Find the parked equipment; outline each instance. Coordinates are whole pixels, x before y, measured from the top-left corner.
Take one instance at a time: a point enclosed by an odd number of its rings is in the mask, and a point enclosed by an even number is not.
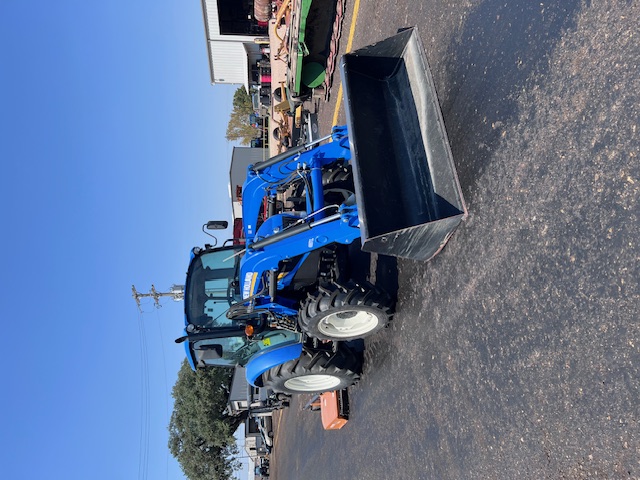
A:
[[[269,478],[269,459],[265,457],[260,457],[256,462],[254,473],[256,477]]]
[[[337,430],[342,428],[347,424],[349,415],[348,394],[348,390],[344,389],[343,390],[326,392],[316,395],[305,405],[304,410],[320,411],[322,424],[325,430]]]
[[[192,367],[245,365],[248,383],[286,393],[317,393],[343,389],[358,381],[361,371],[361,357],[350,347],[351,341],[372,335],[386,326],[393,312],[394,300],[377,286],[355,281],[349,256],[358,241],[365,251],[426,261],[433,257],[444,245],[466,213],[426,57],[416,32],[410,29],[391,38],[344,56],[341,67],[345,85],[348,127],[334,127],[330,135],[250,166],[242,192],[243,225],[246,244],[193,249],[185,287],[185,333],[177,342],[184,342]],[[257,222],[266,197],[270,214],[258,228]]]

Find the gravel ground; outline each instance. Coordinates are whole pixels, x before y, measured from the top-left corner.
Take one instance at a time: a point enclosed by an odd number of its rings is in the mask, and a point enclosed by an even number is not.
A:
[[[391,327],[366,342],[364,379],[350,390],[352,413],[348,426],[337,432],[323,432],[318,415],[300,410],[308,398],[303,396],[278,418],[272,478],[289,479],[640,478],[640,290],[639,286],[640,112],[640,56],[640,2],[581,2],[481,1],[400,0],[397,4],[362,0],[353,48],[385,38],[400,28],[417,24],[427,51],[470,215],[440,255],[427,264],[402,260],[397,263],[379,260],[378,280],[399,285],[397,313]],[[330,129],[339,77],[335,76],[332,101],[320,107],[321,126]],[[349,3],[341,49],[346,43],[353,11]]]

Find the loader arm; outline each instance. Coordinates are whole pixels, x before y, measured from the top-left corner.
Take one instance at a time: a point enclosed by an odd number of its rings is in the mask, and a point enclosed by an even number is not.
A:
[[[258,220],[263,201],[266,196],[275,196],[278,189],[285,189],[296,181],[304,181],[308,186],[307,199],[308,197],[307,214],[320,210],[323,206],[322,183],[322,169],[328,165],[332,164],[339,160],[348,161],[351,157],[348,138],[345,127],[334,127],[331,136],[332,141],[309,149],[304,146],[296,148],[265,161],[248,166],[247,178],[243,186],[242,210],[246,242],[250,244],[256,236]]]

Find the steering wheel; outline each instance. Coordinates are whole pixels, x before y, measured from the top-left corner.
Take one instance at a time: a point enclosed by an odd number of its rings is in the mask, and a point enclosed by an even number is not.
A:
[[[227,292],[227,299],[230,306],[231,306],[238,302],[235,300],[236,288],[240,284],[235,280],[230,280],[228,285]]]

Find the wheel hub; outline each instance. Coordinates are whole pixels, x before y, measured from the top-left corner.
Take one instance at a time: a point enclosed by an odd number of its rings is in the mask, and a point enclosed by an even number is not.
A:
[[[345,338],[363,335],[375,329],[379,323],[378,317],[369,311],[359,310],[346,310],[329,314],[319,322],[318,329],[324,334],[331,337],[340,338]]]
[[[285,387],[293,391],[304,392],[312,392],[327,391],[335,389],[341,382],[340,378],[332,375],[318,374],[311,375],[306,375],[289,379],[284,383]]]

